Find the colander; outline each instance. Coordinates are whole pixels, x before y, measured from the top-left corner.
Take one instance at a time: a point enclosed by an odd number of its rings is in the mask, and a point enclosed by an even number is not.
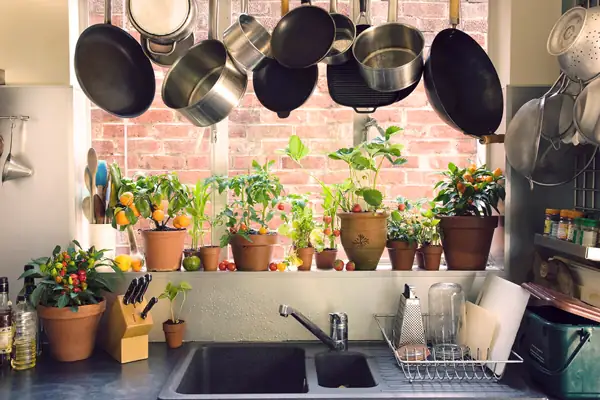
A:
[[[557,57],[561,70],[570,78],[577,81],[588,81],[600,74],[600,7],[583,8],[578,6],[571,9],[561,16],[552,29],[547,42],[547,49],[550,54]]]

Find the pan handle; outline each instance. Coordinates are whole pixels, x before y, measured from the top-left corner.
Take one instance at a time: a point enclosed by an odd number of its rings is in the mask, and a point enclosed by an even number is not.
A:
[[[479,138],[479,143],[484,145],[498,143],[504,143],[505,135],[484,135],[480,137]]]
[[[166,57],[172,55],[175,51],[177,43],[178,42],[172,42],[170,46],[170,50],[166,52],[156,51],[152,49],[152,46],[153,42],[152,42],[146,37],[143,38],[145,42],[144,44],[147,50],[152,54],[158,56],[164,56]]]
[[[311,0],[301,0],[301,5],[306,5],[304,4],[312,5]]]
[[[218,23],[219,11],[218,0],[209,0],[208,8],[208,39],[218,39],[219,35],[218,28]]]
[[[356,113],[361,114],[369,114],[374,113],[377,109],[377,107],[373,107],[371,108],[364,108],[360,109],[356,108],[353,108]]]
[[[338,13],[337,12],[337,0],[330,0],[330,8],[329,12],[332,14]]]
[[[389,0],[388,7],[388,23],[392,23],[397,21],[398,0]]]
[[[249,12],[249,1],[247,0],[241,0],[241,10],[242,14],[248,14]]]
[[[109,24],[109,26],[112,22],[112,0],[105,0],[105,4],[104,21],[105,24]]]
[[[289,11],[289,0],[281,0],[281,15],[282,17],[286,15]]]
[[[458,26],[460,22],[460,0],[450,0],[449,10],[450,14],[450,23],[452,27],[452,28],[456,28],[456,26]]]
[[[357,20],[356,21],[355,25],[370,25],[370,21],[367,12],[367,4],[368,0],[359,0],[359,16]]]

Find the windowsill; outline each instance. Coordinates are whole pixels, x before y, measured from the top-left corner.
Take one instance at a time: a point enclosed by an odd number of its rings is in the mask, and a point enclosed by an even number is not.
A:
[[[197,276],[204,278],[219,278],[226,275],[231,276],[248,277],[249,274],[255,276],[279,278],[287,276],[292,276],[296,279],[306,276],[314,277],[315,273],[324,278],[371,278],[394,277],[400,277],[404,276],[409,277],[426,277],[445,276],[450,277],[481,276],[485,276],[489,273],[499,274],[503,274],[503,269],[496,267],[489,267],[485,270],[481,271],[467,271],[447,270],[445,266],[440,267],[440,271],[430,271],[419,269],[415,266],[412,271],[395,271],[391,269],[391,264],[387,263],[381,263],[376,271],[347,271],[321,270],[313,268],[309,271],[286,271],[283,273],[276,271],[252,272],[235,271],[235,275],[228,271],[221,271],[209,272],[199,271],[191,272],[185,271],[151,272],[156,275],[165,275],[163,274],[176,275],[181,274],[188,278]],[[141,276],[148,272],[145,271],[141,272],[130,272],[124,273],[128,276]]]

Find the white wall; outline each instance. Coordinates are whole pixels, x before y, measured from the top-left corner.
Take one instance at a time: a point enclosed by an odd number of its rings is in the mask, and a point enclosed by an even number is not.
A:
[[[76,0],[1,0],[0,7],[0,68],[6,70],[6,83],[13,85],[70,85],[69,65],[70,61],[69,18],[69,5],[76,8]]]

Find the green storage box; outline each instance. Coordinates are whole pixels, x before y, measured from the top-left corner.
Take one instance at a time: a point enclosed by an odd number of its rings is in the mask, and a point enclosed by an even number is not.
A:
[[[517,345],[532,378],[546,394],[564,399],[596,399],[600,397],[600,324],[585,318],[574,315],[551,306],[528,307],[517,336]]]

